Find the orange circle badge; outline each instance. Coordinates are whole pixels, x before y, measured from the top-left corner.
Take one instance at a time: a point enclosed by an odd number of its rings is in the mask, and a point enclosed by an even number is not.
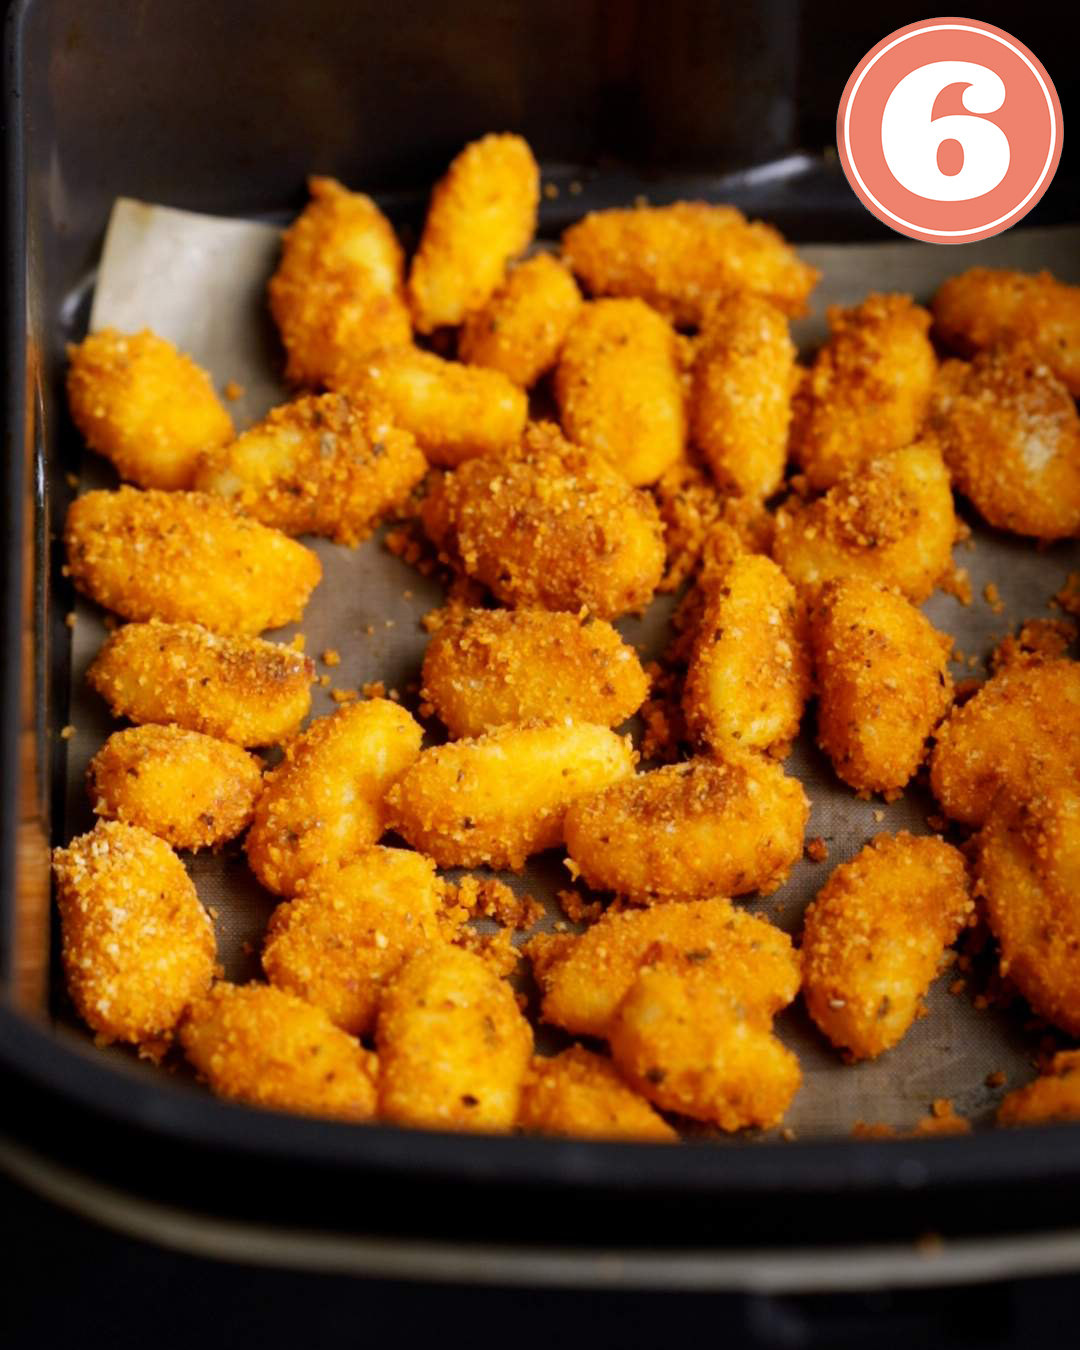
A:
[[[986,238],[1013,226],[1038,202],[1055,174],[1062,147],[1062,111],[1056,90],[1041,62],[1017,38],[984,22],[961,18],[939,18],[904,26],[883,39],[861,60],[844,89],[837,118],[837,143],[845,174],[856,195],[871,212],[899,233],[934,243],[964,243]]]

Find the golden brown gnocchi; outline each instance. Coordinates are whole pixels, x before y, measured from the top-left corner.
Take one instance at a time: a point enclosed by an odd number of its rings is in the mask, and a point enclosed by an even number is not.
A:
[[[573,1046],[557,1055],[547,1058],[535,1058],[521,1098],[518,1125],[525,1132],[583,1138],[674,1141],[678,1135],[644,1098],[629,1087],[608,1059],[578,1046]]]

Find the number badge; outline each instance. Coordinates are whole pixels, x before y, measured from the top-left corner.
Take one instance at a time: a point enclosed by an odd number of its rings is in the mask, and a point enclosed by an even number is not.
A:
[[[1038,202],[1052,179],[1062,151],[1061,103],[1046,70],[1029,49],[1006,32],[976,20],[944,17],[899,28],[876,45],[858,65],[845,87],[837,117],[837,143],[845,174],[856,195],[873,214],[900,233],[931,243],[964,243],[986,238],[1014,225]]]

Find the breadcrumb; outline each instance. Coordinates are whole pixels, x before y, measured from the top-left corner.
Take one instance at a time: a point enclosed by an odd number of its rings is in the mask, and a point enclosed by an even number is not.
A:
[[[1014,1126],[1080,1120],[1080,1055],[1080,1051],[1072,1050],[1057,1053],[1045,1073],[1026,1085],[1008,1094],[1002,1101],[997,1114],[997,1123],[1001,1126]]]

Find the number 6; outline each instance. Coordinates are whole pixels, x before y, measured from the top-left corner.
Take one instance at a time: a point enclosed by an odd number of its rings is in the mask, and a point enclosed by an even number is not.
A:
[[[935,100],[943,90],[954,83],[968,84],[960,99],[970,115],[996,112],[1005,101],[1005,84],[993,70],[978,64],[960,61],[940,61],[921,66],[900,80],[890,95],[884,109],[881,126],[882,150],[889,170],[902,186],[921,197],[937,201],[967,201],[990,192],[1004,179],[1010,164],[1011,154],[1008,138],[998,125],[984,117],[960,114],[931,119]],[[941,173],[937,161],[938,149],[945,140],[957,140],[963,149],[963,166],[958,173],[952,176]]]

